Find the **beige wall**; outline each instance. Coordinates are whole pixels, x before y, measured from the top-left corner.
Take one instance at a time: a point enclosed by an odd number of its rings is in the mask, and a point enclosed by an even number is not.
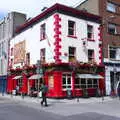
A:
[[[84,2],[85,3],[80,5],[82,6],[77,6],[76,8],[81,10],[85,8],[88,12],[98,15],[99,15],[99,0],[86,0],[88,1]],[[94,6],[94,7],[93,8],[93,6]]]

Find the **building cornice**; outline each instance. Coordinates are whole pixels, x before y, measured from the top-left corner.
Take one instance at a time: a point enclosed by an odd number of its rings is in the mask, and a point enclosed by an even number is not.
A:
[[[71,16],[86,20],[91,21],[98,23],[101,23],[101,17],[87,12],[78,10],[74,8],[65,6],[66,5],[62,5],[57,3],[51,7],[47,9],[43,12],[37,16],[33,18],[17,28],[16,31],[16,33],[19,33],[27,29],[32,26],[48,17],[53,14],[57,12],[60,13]]]

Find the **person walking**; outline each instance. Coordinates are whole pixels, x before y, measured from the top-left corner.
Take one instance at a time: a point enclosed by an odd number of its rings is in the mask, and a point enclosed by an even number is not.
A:
[[[42,99],[41,103],[42,107],[44,102],[46,107],[47,105],[48,107],[47,103],[47,99],[46,96],[48,89],[47,84],[46,86],[44,82],[43,84],[42,82],[41,87],[40,89],[42,93]]]
[[[117,89],[117,93],[120,101],[120,85]]]

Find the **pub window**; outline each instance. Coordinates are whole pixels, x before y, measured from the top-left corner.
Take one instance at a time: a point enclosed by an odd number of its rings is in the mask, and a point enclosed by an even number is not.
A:
[[[91,25],[87,25],[87,38],[89,39],[93,39],[93,26]]]
[[[76,78],[75,81],[75,89],[81,89],[94,88],[98,88],[98,80],[96,79],[88,79],[80,78]]]
[[[46,37],[46,24],[45,23],[41,25],[40,28],[40,36],[41,40],[45,39]]]
[[[45,48],[44,48],[40,50],[40,59],[42,63],[45,63]]]
[[[67,90],[70,89],[71,91],[72,87],[72,75],[68,73],[64,73],[62,76],[62,86],[63,90]]]
[[[68,35],[71,36],[75,36],[75,22],[73,21],[68,21]]]
[[[76,59],[76,48],[74,47],[69,47],[69,62],[74,62]]]
[[[94,62],[94,50],[90,49],[88,51],[88,62]]]
[[[81,88],[80,82],[80,78],[75,78],[75,88]]]
[[[81,79],[81,88],[84,88],[82,89],[86,88],[86,80],[85,79]]]
[[[92,81],[94,80],[90,79],[88,80],[87,81],[87,88],[93,88],[92,83]]]

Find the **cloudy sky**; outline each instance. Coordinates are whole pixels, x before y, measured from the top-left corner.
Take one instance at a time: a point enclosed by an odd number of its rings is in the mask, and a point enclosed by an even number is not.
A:
[[[23,12],[21,13],[26,13],[28,17],[33,17],[37,15],[41,12],[41,9],[45,6],[49,7],[54,4],[56,3],[60,3],[65,5],[72,6],[72,7],[79,3],[80,2],[85,0],[1,0],[0,3],[0,19],[4,16],[9,12],[14,11]]]

